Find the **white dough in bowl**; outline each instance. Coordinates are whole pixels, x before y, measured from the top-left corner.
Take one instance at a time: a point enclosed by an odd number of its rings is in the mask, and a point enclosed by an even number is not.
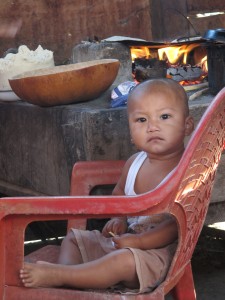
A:
[[[25,45],[23,45],[18,48],[18,53],[8,53],[4,58],[0,58],[0,91],[7,91],[12,90],[8,80],[15,76],[24,72],[40,69],[54,67],[54,63],[53,52],[49,50],[42,48],[40,44],[35,51],[31,50]]]

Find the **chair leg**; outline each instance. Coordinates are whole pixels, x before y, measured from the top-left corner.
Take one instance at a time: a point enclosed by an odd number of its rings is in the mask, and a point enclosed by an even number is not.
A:
[[[190,262],[186,267],[185,271],[183,275],[179,281],[176,285],[172,290],[171,292],[175,300],[196,300],[196,296],[194,283],[191,264]]]

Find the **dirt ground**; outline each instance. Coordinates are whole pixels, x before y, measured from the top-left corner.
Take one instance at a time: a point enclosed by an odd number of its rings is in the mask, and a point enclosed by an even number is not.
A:
[[[197,296],[197,300],[225,300],[225,238],[224,240],[225,230],[223,233],[223,237],[204,236],[204,232],[201,236],[192,260],[193,271]]]
[[[225,300],[225,254],[219,253],[212,253],[204,256],[200,254],[193,258],[193,269],[195,285],[196,290],[197,300]]]
[[[225,231],[210,230],[209,233],[206,227],[203,231],[201,234],[195,251],[192,260],[192,266],[196,292],[197,300],[225,300]],[[166,296],[166,300],[171,300],[174,299],[170,296]]]

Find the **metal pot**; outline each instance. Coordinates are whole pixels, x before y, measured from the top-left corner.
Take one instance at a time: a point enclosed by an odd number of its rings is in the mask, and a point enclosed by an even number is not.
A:
[[[204,39],[212,41],[220,42],[225,43],[225,29],[221,28],[217,28],[219,29],[211,29],[205,32],[204,36],[203,37]]]

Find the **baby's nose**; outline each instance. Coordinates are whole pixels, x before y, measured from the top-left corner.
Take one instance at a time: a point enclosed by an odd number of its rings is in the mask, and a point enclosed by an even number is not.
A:
[[[151,120],[150,122],[149,120],[147,127],[147,131],[149,132],[157,130],[158,126],[157,128],[157,122],[153,120]]]

